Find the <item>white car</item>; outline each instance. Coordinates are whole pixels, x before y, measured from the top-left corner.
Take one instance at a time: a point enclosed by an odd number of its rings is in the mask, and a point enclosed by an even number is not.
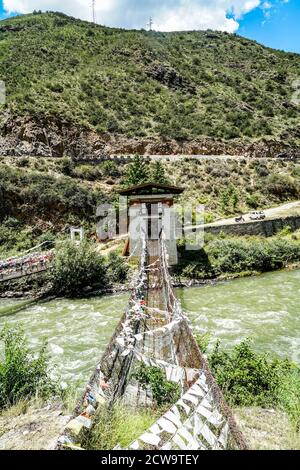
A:
[[[256,211],[251,213],[250,214],[250,219],[253,220],[262,220],[266,218],[266,216],[264,212],[262,211]]]

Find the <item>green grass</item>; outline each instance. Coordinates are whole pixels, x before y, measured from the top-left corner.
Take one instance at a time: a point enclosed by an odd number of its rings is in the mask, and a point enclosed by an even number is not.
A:
[[[0,240],[0,259],[3,252],[23,251],[42,241],[55,238],[58,233],[67,235],[70,225],[83,225],[87,233],[95,234],[96,216],[96,208],[98,204],[117,201],[117,191],[127,180],[130,164],[123,162],[117,164],[110,161],[86,165],[75,164],[69,159],[42,159],[31,157],[26,159],[26,166],[19,166],[20,159],[1,157],[0,162]],[[179,202],[205,205],[205,218],[206,222],[257,208],[262,209],[299,198],[300,179],[299,164],[269,159],[245,159],[237,161],[209,161],[201,159],[197,161],[164,162],[161,169],[172,183],[185,188],[184,194],[179,198]],[[147,172],[152,175],[157,171],[154,163],[147,165]]]
[[[253,41],[231,34],[209,31],[164,33],[116,29],[95,25],[66,16],[60,13],[41,13],[21,16],[1,21],[0,62],[0,76],[7,86],[7,107],[14,116],[28,115],[37,120],[74,123],[99,132],[119,133],[131,137],[162,136],[178,139],[195,139],[205,136],[221,139],[275,137],[291,143],[300,143],[295,129],[299,122],[299,110],[289,102],[293,93],[292,82],[300,74],[300,55],[269,49]],[[178,79],[177,85],[166,77],[170,69]],[[154,71],[160,69],[162,78],[154,78]]]
[[[110,450],[119,444],[124,449],[144,432],[158,419],[161,414],[160,410],[155,410],[148,408],[141,408],[137,409],[129,408],[120,402],[114,405],[115,406],[111,409],[105,406],[101,407],[97,414],[96,423],[84,447],[89,450]]]

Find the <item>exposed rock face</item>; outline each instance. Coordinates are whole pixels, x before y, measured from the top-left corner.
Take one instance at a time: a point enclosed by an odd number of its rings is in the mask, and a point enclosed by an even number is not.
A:
[[[188,80],[184,77],[180,75],[177,71],[170,67],[163,64],[153,64],[146,69],[147,75],[152,78],[172,89],[177,89],[185,91],[192,94],[196,94],[196,87]]]
[[[26,156],[59,157],[66,155],[71,157],[75,160],[99,160],[110,155],[125,155],[129,154],[154,155],[176,155],[180,154],[187,155],[240,155],[262,157],[274,157],[282,154],[287,158],[300,157],[300,148],[292,146],[281,141],[271,140],[262,140],[252,143],[248,141],[243,142],[239,140],[225,141],[204,137],[198,140],[186,141],[178,141],[174,139],[165,139],[157,137],[149,138],[128,138],[124,135],[112,134],[100,134],[66,122],[42,119],[38,120],[30,117],[22,118],[14,118],[10,113],[0,116],[0,156]]]

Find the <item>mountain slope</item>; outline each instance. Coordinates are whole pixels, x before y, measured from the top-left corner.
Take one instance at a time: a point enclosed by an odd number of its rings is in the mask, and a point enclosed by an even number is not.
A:
[[[1,143],[1,154],[13,154],[16,143],[11,136],[23,142],[35,143],[34,149],[28,147],[27,153],[47,155],[48,148],[58,156],[69,152],[63,141],[73,142],[80,137],[78,129],[91,132],[82,140],[107,141],[113,136],[119,142],[110,150],[131,151],[126,144],[131,139],[160,141],[173,139],[180,143],[208,139],[207,148],[211,139],[227,141],[229,150],[263,138],[295,146],[300,145],[300,127],[299,108],[291,103],[293,91],[292,83],[300,74],[300,55],[272,50],[235,35],[212,31],[165,33],[112,29],[94,25],[56,13],[38,13],[0,21],[0,78],[5,81],[7,90],[7,105],[2,111],[1,132],[9,144]],[[196,145],[189,153],[195,153],[200,149]],[[25,145],[18,152],[26,154]],[[98,150],[104,150],[99,143]]]

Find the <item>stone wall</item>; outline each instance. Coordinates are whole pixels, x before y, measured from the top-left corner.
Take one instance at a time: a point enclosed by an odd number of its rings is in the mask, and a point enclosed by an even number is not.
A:
[[[277,233],[285,227],[289,226],[294,231],[300,228],[300,216],[291,216],[283,218],[279,218],[256,221],[241,223],[221,225],[219,226],[209,226],[205,227],[205,232],[208,233],[217,234],[221,233],[239,236],[246,235],[259,235],[269,237]]]

